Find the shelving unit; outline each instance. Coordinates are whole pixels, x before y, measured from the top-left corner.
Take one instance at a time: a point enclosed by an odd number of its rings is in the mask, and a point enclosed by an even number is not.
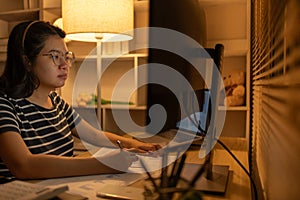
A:
[[[138,83],[139,79],[144,78],[145,74],[141,74],[138,69],[138,66],[147,63],[147,54],[139,53],[133,53],[131,54],[125,54],[118,57],[111,55],[102,55],[102,70],[103,70],[101,78],[101,93],[102,98],[107,100],[122,101],[128,101],[128,96],[127,92],[129,88],[137,88]],[[76,56],[76,61],[75,65],[71,68],[69,80],[67,80],[66,85],[62,89],[62,93],[67,101],[72,104],[76,105],[76,103],[72,98],[72,91],[75,97],[80,93],[92,93],[96,94],[95,90],[96,86],[92,84],[97,83],[97,66],[96,62],[98,57],[95,55],[89,55],[87,56]],[[125,84],[124,86],[127,90],[124,94],[116,97],[116,99],[112,99],[112,95],[114,87],[117,82],[125,73],[129,73],[130,80],[125,80]],[[145,92],[142,88],[139,94],[134,93],[129,99],[134,105],[139,106],[146,104]],[[75,91],[73,87],[74,81],[77,78],[81,78],[82,76],[84,80],[78,80],[79,83],[85,82],[85,85],[78,85],[78,91]],[[80,67],[85,69],[80,71],[81,75],[76,77]],[[74,51],[73,49],[69,47],[70,50]]]
[[[199,0],[200,4],[204,6],[207,23],[207,47],[214,47],[216,43],[220,43],[224,45],[224,57],[222,75],[225,76],[236,70],[245,72],[245,100],[244,105],[228,107],[222,106],[218,109],[227,111],[225,123],[222,136],[240,137],[248,139],[249,135],[250,122],[250,0]]]
[[[66,84],[61,91],[62,96],[70,103],[74,105],[79,112],[83,112],[86,117],[95,125],[95,114],[95,110],[99,119],[101,118],[101,125],[103,130],[110,131],[116,133],[123,134],[124,132],[117,126],[114,118],[112,115],[112,110],[116,111],[120,117],[129,117],[124,115],[129,109],[130,115],[135,122],[140,125],[144,125],[146,120],[145,118],[146,102],[146,87],[141,87],[132,94],[129,93],[137,87],[140,80],[146,78],[146,74],[138,69],[139,66],[147,63],[147,51],[141,50],[130,53],[122,53],[124,46],[126,51],[126,47],[145,40],[134,37],[134,43],[130,42],[116,43],[112,44],[106,43],[101,43],[101,49],[98,49],[100,44],[93,43],[77,42],[73,41],[68,43],[68,48],[76,54],[76,61],[75,66],[71,69],[70,76]],[[76,103],[72,97],[76,97],[81,92],[97,94],[101,93],[101,99],[125,102],[131,101],[134,105],[104,105],[94,107],[76,107]],[[135,28],[148,26],[148,2],[135,1]],[[76,92],[73,87],[79,67],[85,67],[84,73],[83,77],[90,77],[84,81],[84,85],[77,85]],[[116,84],[125,73],[130,74],[122,85],[118,87],[118,92],[116,96],[112,94]],[[101,87],[101,91],[97,91],[95,84],[98,79],[96,75],[100,70],[102,73],[100,83]],[[112,100],[112,96],[117,97]],[[115,56],[119,55],[121,50],[121,56]],[[82,65],[87,65],[86,67]]]
[[[10,33],[14,26],[23,21],[32,20],[44,20],[53,23],[57,18],[61,17],[61,0],[12,0],[8,1],[4,0],[0,0],[0,6],[1,4],[0,13],[0,67],[3,68],[4,62],[6,58],[6,53],[7,43],[8,37]]]
[[[134,53],[132,54],[125,54],[119,57],[112,55],[102,55],[102,68],[103,72],[100,83],[101,87],[101,98],[107,100],[126,102],[132,102],[134,105],[102,105],[99,109],[96,105],[83,108],[78,108],[75,98],[81,93],[98,94],[96,89],[97,79],[97,57],[96,55],[80,56],[78,57],[74,67],[71,67],[70,76],[65,85],[61,90],[61,94],[67,102],[71,103],[75,108],[83,113],[88,118],[95,123],[95,119],[91,119],[93,114],[94,117],[96,111],[98,116],[101,112],[101,125],[103,130],[109,131],[122,134],[123,133],[116,125],[112,113],[112,109],[117,110],[119,116],[123,114],[125,109],[129,109],[132,116],[138,121],[137,123],[141,124],[145,123],[145,118],[144,114],[146,109],[146,87],[141,87],[131,95],[131,91],[138,87],[138,81],[146,76],[146,74],[141,73],[137,67],[143,64],[146,64],[147,60],[147,54],[141,53]],[[120,87],[118,87],[119,91],[117,95],[113,95],[113,92],[117,83],[126,72],[130,74]],[[79,77],[85,77],[81,81]],[[85,70],[80,70],[82,66]],[[78,69],[80,74],[82,75],[78,76]],[[74,90],[74,84],[76,84],[76,88]],[[85,84],[77,84],[83,82]],[[89,115],[88,111],[92,112]]]
[[[115,124],[114,116],[113,118],[112,113],[112,109],[116,110],[118,111],[118,115],[122,120],[122,113],[126,114],[125,113],[128,108],[132,117],[135,122],[140,125],[144,125],[146,122],[145,114],[146,106],[146,90],[147,90],[145,86],[138,88],[138,82],[142,79],[146,79],[146,74],[141,72],[139,69],[139,66],[147,63],[147,54],[137,53],[139,54],[130,54],[124,55],[116,60],[104,73],[100,83],[102,87],[103,95],[104,98],[108,98],[113,95],[112,92],[113,92],[115,83],[119,81],[124,74],[124,72],[129,73],[129,78],[125,79],[125,84],[119,85],[117,95],[121,95],[120,100],[123,101],[127,101],[128,97],[130,97],[130,102],[133,102],[133,105],[105,105],[102,107],[103,113],[103,118],[102,122],[104,131],[105,130],[113,131],[123,133]],[[112,56],[104,56],[103,61],[111,62]],[[135,90],[135,92],[130,96],[130,92]],[[105,84],[109,83],[108,88]],[[126,117],[126,115],[123,116]]]
[[[225,48],[225,55],[223,71],[223,75],[228,74],[237,69],[245,71],[246,77],[246,96],[244,105],[235,107],[220,107],[221,110],[227,110],[227,115],[225,125],[222,135],[248,138],[249,133],[250,103],[250,58],[249,54],[250,40],[250,0],[199,0],[200,4],[204,7],[207,21],[207,47],[214,47],[215,44],[222,43]],[[29,20],[36,20],[40,19],[52,23],[61,16],[61,0],[0,0],[1,7],[0,10],[0,69],[3,70],[4,62],[6,58],[6,46],[9,33],[16,24],[22,21]],[[61,94],[69,103],[73,104],[73,84],[80,65],[84,62],[90,66],[86,71],[86,92],[95,92],[93,87],[89,87],[89,83],[98,77],[93,75],[97,73],[97,58],[96,43],[68,42],[69,49],[75,52],[77,61],[70,71],[70,77],[66,84],[61,90]],[[127,71],[133,69],[131,76],[132,80],[127,82],[126,87],[136,87],[139,79],[146,75],[140,74],[137,66],[146,62],[147,56],[146,52],[124,55],[114,61],[108,69],[104,73],[101,83],[101,92],[104,99],[110,99],[113,86],[118,78]],[[148,26],[148,0],[135,1],[135,28]],[[142,88],[131,96],[130,101],[135,102],[130,108],[140,120],[144,120],[141,113],[145,111],[146,99],[145,92],[147,88]],[[111,111],[111,107],[106,105],[101,107],[104,121],[104,127],[112,131],[114,124],[109,124]],[[102,55],[102,63],[109,62],[116,57],[112,55]],[[124,107],[121,106],[118,109],[121,113]],[[87,107],[87,111],[95,108]]]

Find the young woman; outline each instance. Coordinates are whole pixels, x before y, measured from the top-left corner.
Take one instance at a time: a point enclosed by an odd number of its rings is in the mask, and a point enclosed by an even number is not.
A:
[[[78,115],[75,110],[62,99],[54,90],[64,85],[69,73],[69,68],[75,60],[74,53],[69,51],[64,41],[65,34],[63,30],[42,21],[32,21],[21,23],[14,27],[9,37],[6,66],[0,80],[0,176],[13,177],[20,179],[33,179],[109,173],[118,173],[126,170],[137,157],[131,151],[143,153],[161,148],[155,144],[146,144],[133,139],[126,138],[107,132],[100,131],[94,128]],[[103,156],[99,159],[92,157],[73,157],[73,136],[78,137],[79,132],[81,139],[98,146],[117,147],[117,141],[121,141],[125,151],[117,149],[111,153]]]

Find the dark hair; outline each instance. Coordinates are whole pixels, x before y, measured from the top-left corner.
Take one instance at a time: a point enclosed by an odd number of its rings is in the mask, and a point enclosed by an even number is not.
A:
[[[51,36],[56,35],[62,38],[66,37],[65,36],[65,32],[61,29],[57,27],[52,25],[48,22],[40,21],[30,21],[26,22],[23,22],[15,26],[10,34],[8,41],[7,54],[7,58],[5,68],[3,73],[0,78],[0,92],[6,94],[11,97],[16,98],[25,98],[31,96],[34,90],[38,87],[40,82],[34,73],[30,70],[29,65],[35,62],[37,56],[45,45],[45,41]]]

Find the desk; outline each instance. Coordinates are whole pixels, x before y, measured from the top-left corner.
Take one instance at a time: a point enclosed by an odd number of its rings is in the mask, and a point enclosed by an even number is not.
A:
[[[220,165],[228,165],[230,170],[229,174],[229,178],[226,192],[224,195],[204,194],[204,200],[219,200],[223,199],[234,200],[250,200],[251,198],[250,180],[246,174],[226,151],[222,149],[216,148],[214,154],[213,164]],[[193,163],[200,164],[204,163],[204,159],[199,159],[198,154],[198,150],[189,150],[187,153],[186,163]],[[248,156],[246,151],[233,150],[232,152],[235,154],[238,159],[242,162],[244,166],[248,166]],[[144,180],[142,180],[130,185],[136,187],[143,187],[144,183]]]
[[[214,155],[213,164],[220,165],[228,165],[230,170],[228,184],[227,189],[225,194],[223,195],[204,194],[204,200],[218,200],[222,199],[235,200],[250,200],[251,198],[250,181],[248,177],[245,173],[229,154],[219,146],[217,144],[214,149]],[[228,138],[220,138],[232,151],[245,167],[248,168],[248,157],[246,139]],[[204,159],[199,159],[198,155],[199,147],[192,148],[188,149],[186,163],[193,163],[200,164],[204,163]],[[143,188],[144,184],[144,180],[140,180],[130,185],[130,186],[139,188]],[[89,155],[88,151],[78,155],[82,157]],[[61,195],[61,199],[70,199],[68,198],[63,198]]]
[[[214,155],[213,164],[220,165],[228,165],[230,170],[228,184],[226,192],[224,195],[211,195],[205,194],[204,199],[207,200],[228,199],[233,200],[251,200],[251,190],[250,179],[247,175],[243,170],[234,160],[228,153],[228,152],[218,145],[216,145],[214,149]],[[221,136],[220,140],[224,143],[231,149],[234,154],[241,162],[248,170],[248,159],[247,144],[246,139],[240,138],[222,138]],[[189,163],[203,163],[204,161],[198,158],[198,151],[194,150],[187,151],[188,155],[186,162]]]
[[[251,198],[250,179],[240,167],[226,151],[222,149],[216,148],[214,154],[214,158],[213,163],[217,165],[228,165],[230,170],[229,174],[229,178],[226,193],[223,195],[211,195],[205,194],[204,199],[207,200],[225,199],[236,200],[250,200]],[[237,157],[243,164],[244,166],[248,166],[248,155],[246,151],[241,151],[233,150],[233,152]],[[197,155],[199,153],[196,151],[188,151],[188,156],[187,163],[203,163],[203,160],[199,159]]]

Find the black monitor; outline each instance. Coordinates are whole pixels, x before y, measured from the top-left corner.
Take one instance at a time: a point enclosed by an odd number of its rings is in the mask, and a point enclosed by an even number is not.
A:
[[[148,67],[148,74],[147,107],[147,123],[151,124],[150,109],[156,105],[160,105],[164,107],[167,117],[163,126],[160,131],[178,128],[178,122],[189,116],[196,110],[203,111],[205,82],[203,77],[188,60],[192,58],[195,46],[181,39],[181,33],[205,47],[206,43],[206,21],[204,11],[197,0],[150,0],[149,9],[149,27],[163,27],[161,35],[159,30],[149,30],[149,41],[148,62],[151,64],[161,64],[169,67],[175,70],[189,82],[193,91],[199,91],[195,93],[198,101],[197,106],[190,102],[193,97],[189,98],[188,95],[191,91],[181,88],[182,85],[175,75],[171,73],[162,74],[158,72],[157,67]],[[169,87],[154,83],[160,75],[177,85],[175,91]],[[179,49],[173,51],[169,51],[168,47],[175,48],[180,47],[179,51],[190,58],[183,57],[175,52]],[[161,42],[166,42],[166,48],[150,48]],[[157,132],[156,127],[148,126],[146,131],[153,134]],[[177,93],[186,99],[178,99]],[[186,107],[180,109],[180,104],[182,104]],[[172,31],[177,32],[172,36]],[[168,37],[168,31],[170,31],[170,37]]]
[[[147,115],[147,132],[153,135],[162,132],[170,132],[177,135],[180,131],[167,131],[171,129],[187,129],[194,134],[200,134],[204,136],[203,146],[200,141],[200,146],[199,156],[205,156],[205,175],[197,187],[200,191],[223,193],[226,191],[229,171],[229,166],[212,165],[213,155],[212,149],[218,138],[225,118],[225,114],[217,111],[217,107],[221,91],[219,91],[220,75],[216,67],[220,68],[222,63],[220,61],[224,49],[222,44],[218,45],[213,49],[204,49],[206,46],[206,24],[205,13],[198,0],[150,0],[149,17],[149,25],[150,29],[149,34],[148,64]],[[176,145],[176,149],[170,149],[177,151],[182,151]],[[205,118],[200,118],[202,113]],[[153,27],[161,27],[156,29]]]

